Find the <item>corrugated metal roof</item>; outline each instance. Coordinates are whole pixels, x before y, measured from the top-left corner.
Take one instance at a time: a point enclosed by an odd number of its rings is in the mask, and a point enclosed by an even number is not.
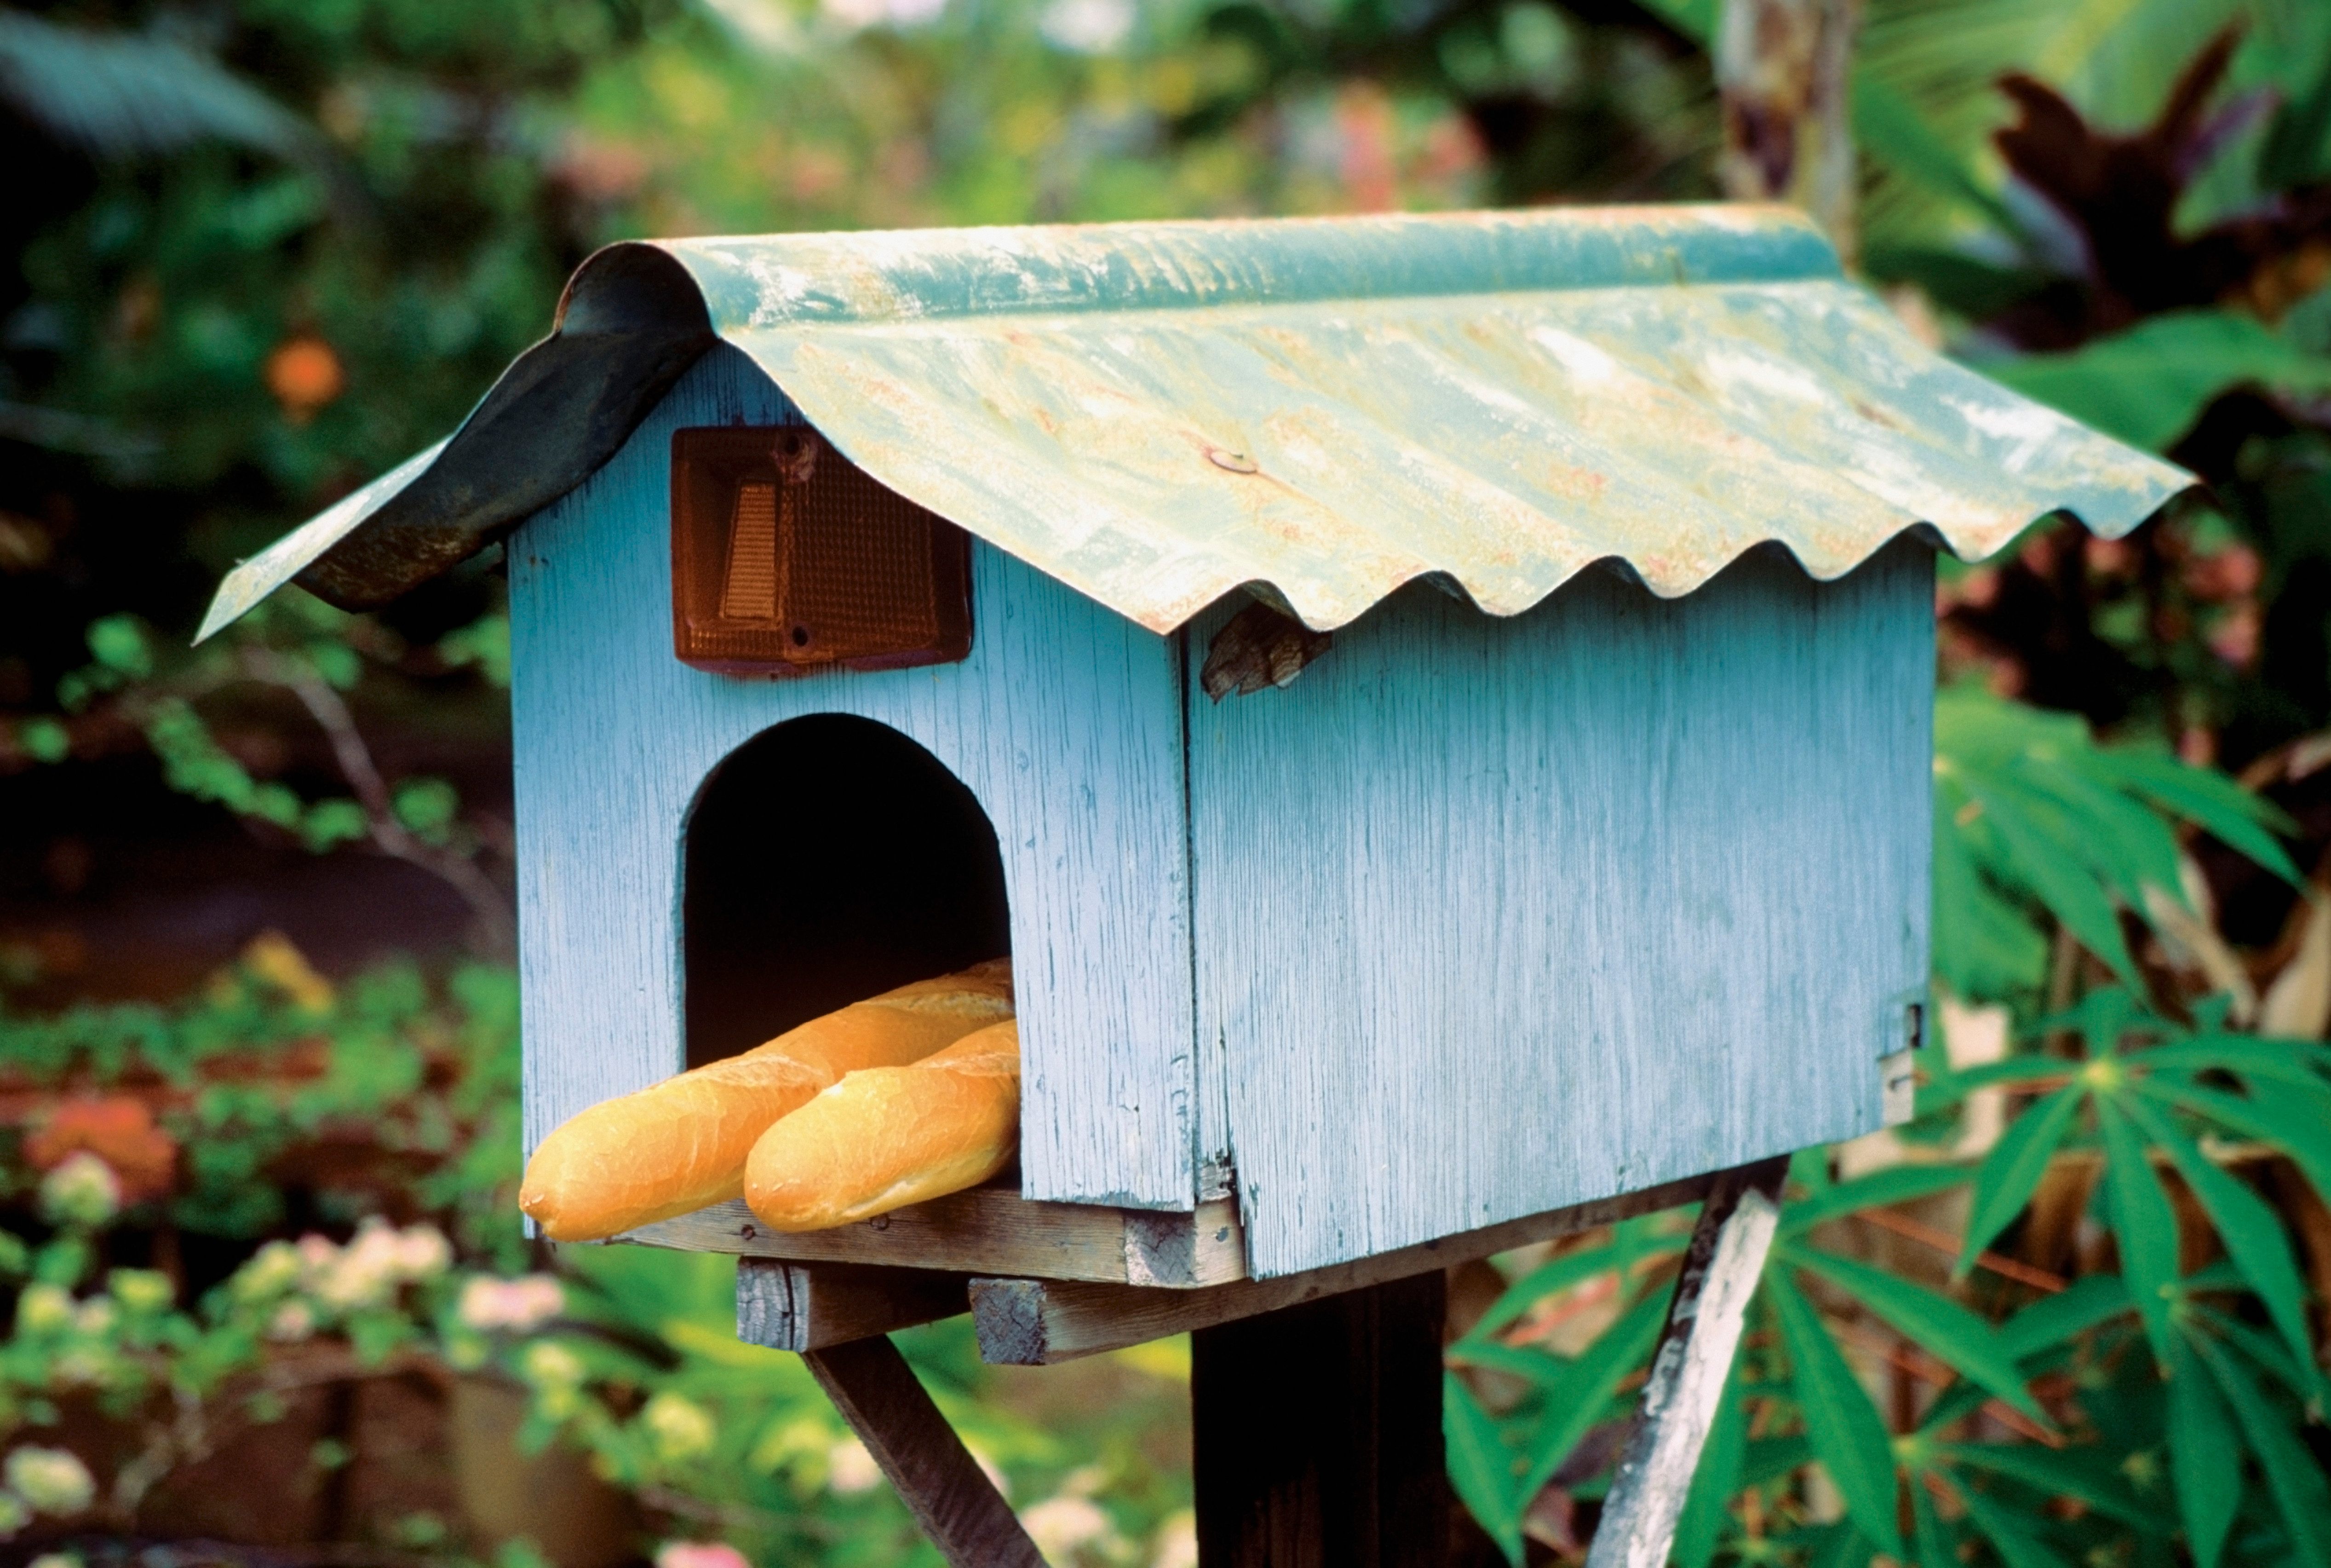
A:
[[[1343,624],[1412,578],[1432,574],[1498,615],[1522,612],[1591,562],[1619,561],[1662,596],[1689,593],[1751,546],[1778,540],[1819,578],[1841,575],[1903,530],[1922,525],[1964,558],[1991,554],[2039,516],[2063,508],[2107,536],[2134,527],[2191,478],[1927,351],[1868,291],[1844,280],[1831,249],[1799,214],[1782,207],[1685,207],[775,236],[614,246],[571,280],[552,336],[519,359],[454,435],[326,512],[230,575],[205,623],[206,636],[291,577],[350,608],[380,603],[478,550],[602,464],[691,361],[720,338],[747,352],[841,451],[887,485],[1147,627],[1166,631],[1234,587],[1264,585],[1315,629]]]

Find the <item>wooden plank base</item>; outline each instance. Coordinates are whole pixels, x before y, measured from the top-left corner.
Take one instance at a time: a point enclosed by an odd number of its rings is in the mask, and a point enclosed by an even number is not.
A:
[[[1198,1288],[1246,1278],[1243,1236],[1233,1201],[1213,1200],[1192,1212],[1031,1202],[1008,1186],[983,1186],[903,1208],[871,1220],[813,1232],[775,1232],[758,1223],[742,1201],[733,1201],[629,1231],[614,1239],[684,1250],[709,1251],[806,1263],[857,1263],[972,1274],[1077,1279],[1165,1289]]]
[[[994,1364],[1051,1364],[1185,1332],[1192,1332],[1346,1292],[1446,1268],[1638,1214],[1699,1200],[1715,1178],[1702,1177],[1529,1217],[1360,1260],[1275,1278],[1242,1280],[1200,1289],[1166,1290],[1070,1280],[973,1278],[969,1291],[983,1358]]]
[[[1008,1505],[966,1448],[890,1338],[877,1336],[805,1354],[804,1361],[880,1468],[927,1535],[954,1568],[1046,1568],[1045,1563]]]
[[[1206,1568],[1443,1568],[1450,1525],[1441,1422],[1441,1339],[1445,1277],[1438,1269],[1202,1330],[1193,1337],[1194,1465],[1200,1559]]]
[[[801,1264],[758,1258],[739,1259],[737,1278],[737,1335],[742,1342],[800,1353],[821,1349],[959,1315],[969,1309],[965,1275],[849,1264]]]

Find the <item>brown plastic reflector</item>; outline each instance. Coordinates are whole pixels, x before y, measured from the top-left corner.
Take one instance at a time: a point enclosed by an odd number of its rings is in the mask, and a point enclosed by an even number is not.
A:
[[[731,674],[784,674],[827,665],[884,668],[951,661],[966,656],[971,641],[967,537],[958,528],[875,481],[805,426],[682,429],[674,433],[672,469],[674,631],[677,657],[693,667]]]

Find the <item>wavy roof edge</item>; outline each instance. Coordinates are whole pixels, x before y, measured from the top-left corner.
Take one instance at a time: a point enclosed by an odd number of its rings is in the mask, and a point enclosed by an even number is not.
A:
[[[1817,230],[1786,207],[1696,206],[887,232],[623,242],[589,257],[566,286],[550,334],[518,358],[452,435],[339,501],[227,575],[196,638],[208,638],[290,579],[345,609],[373,609],[475,555],[604,465],[692,364],[724,339],[745,350],[844,455],[894,489],[1143,624],[1165,632],[1235,587],[1264,585],[1315,627],[1340,625],[1415,577],[1443,580],[1490,613],[1518,613],[1592,563],[1620,562],[1660,594],[1688,593],[1751,547],[1778,542],[1816,577],[1837,576],[1907,531],[1976,559],[2050,511],[2071,511],[2099,534],[2125,532],[2193,480],[2180,470],[2116,443],[1924,349],[1842,271]]]

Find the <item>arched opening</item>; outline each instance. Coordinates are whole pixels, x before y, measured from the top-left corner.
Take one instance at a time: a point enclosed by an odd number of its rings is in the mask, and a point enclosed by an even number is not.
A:
[[[974,794],[926,749],[889,727],[860,717],[823,714],[788,721],[741,746],[719,765],[702,787],[684,833],[682,932],[688,1063],[694,1066],[736,1054],[818,1015],[907,983],[1009,954],[1006,889],[996,834]]]

